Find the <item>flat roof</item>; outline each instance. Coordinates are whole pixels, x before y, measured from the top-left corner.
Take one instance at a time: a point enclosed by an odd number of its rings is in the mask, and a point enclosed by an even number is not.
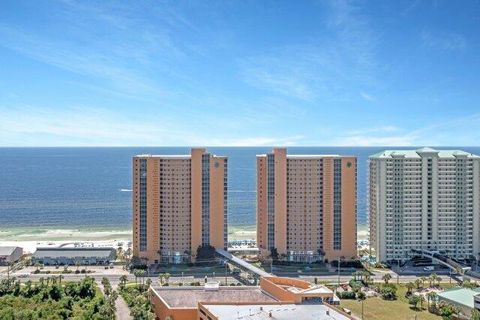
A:
[[[33,255],[34,258],[46,258],[44,257],[53,258],[58,258],[62,257],[71,258],[80,258],[109,257],[117,251],[113,248],[53,248],[37,248],[36,252]]]
[[[267,302],[276,302],[277,300],[260,289],[260,287],[235,287],[221,286],[216,290],[207,290],[203,287],[190,286],[176,287],[170,287],[152,286],[153,291],[165,301],[172,308],[186,307],[195,308],[197,307],[198,302],[214,303],[229,302],[233,303],[236,302]]]
[[[346,320],[350,318],[328,306],[319,304],[311,305],[282,304],[274,305],[264,304],[266,305],[237,305],[233,304],[229,305],[216,305],[202,304],[206,309],[221,320],[269,320],[273,319],[280,320],[289,320],[293,319],[298,320]],[[272,317],[269,316],[271,312]]]
[[[326,154],[287,154],[286,157],[287,159],[291,158],[292,159],[313,159],[332,158],[356,158],[356,156],[350,155],[327,154]],[[257,157],[265,157],[268,155],[266,154],[258,154]]]
[[[454,159],[458,157],[475,158],[480,158],[480,157],[471,153],[466,152],[462,150],[438,150],[431,148],[424,147],[426,148],[403,150],[386,150],[375,154],[370,156],[371,159],[394,158],[394,157],[415,158],[420,159],[423,155],[436,154],[440,158],[449,158]]]
[[[0,246],[0,256],[8,256],[12,255],[16,248],[20,248],[19,247],[13,246]]]
[[[141,155],[136,155],[133,157],[144,158],[161,158],[178,159],[190,159],[191,157],[191,155],[167,155],[149,154],[139,154]]]
[[[470,308],[474,308],[474,296],[479,295],[480,293],[480,288],[473,289],[461,288],[456,288],[447,290],[437,294],[442,298],[458,304],[466,306]]]

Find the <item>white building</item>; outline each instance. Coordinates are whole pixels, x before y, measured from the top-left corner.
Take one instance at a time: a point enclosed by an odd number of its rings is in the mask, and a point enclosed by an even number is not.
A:
[[[372,248],[375,249],[378,261],[403,260],[413,255],[411,249],[438,250],[459,259],[479,255],[480,197],[480,157],[463,151],[455,150],[435,150],[428,147],[416,150],[389,150],[370,156],[369,165],[369,200],[370,238]]]
[[[23,254],[23,249],[19,247],[11,246],[0,247],[0,265],[7,265],[15,262],[19,260]]]

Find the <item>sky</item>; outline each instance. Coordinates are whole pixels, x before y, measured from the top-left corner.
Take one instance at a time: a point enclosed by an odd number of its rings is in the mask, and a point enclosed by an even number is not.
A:
[[[181,1],[5,0],[0,2],[0,146],[277,146],[480,146],[480,0],[447,1],[442,0],[362,1],[283,1],[255,0]]]

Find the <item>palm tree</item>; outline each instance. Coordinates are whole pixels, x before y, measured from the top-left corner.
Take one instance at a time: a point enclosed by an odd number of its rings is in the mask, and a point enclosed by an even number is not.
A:
[[[135,284],[137,285],[138,276],[139,278],[141,275],[141,270],[137,269],[136,268],[133,272],[133,273],[135,277]]]
[[[366,295],[363,291],[359,291],[356,295],[357,300],[361,301],[362,306],[361,317],[362,320],[364,319],[364,300],[366,300]]]
[[[442,278],[438,276],[437,275],[436,279],[437,284],[439,287],[442,280]]]
[[[422,283],[423,282],[419,279],[416,279],[414,283],[415,283],[417,289],[419,289],[421,287]]]
[[[382,280],[386,283],[384,284],[388,284],[389,280],[393,279],[392,278],[391,274],[387,273],[388,274],[383,275]]]
[[[422,282],[422,286],[424,286],[426,281],[427,281],[427,278],[424,276],[420,278]]]
[[[407,293],[411,293],[413,289],[415,286],[416,285],[412,282],[408,282],[406,285],[407,291]]]
[[[169,282],[169,279],[171,275],[169,274],[171,273],[165,273],[164,276],[166,284],[170,283]]]
[[[431,288],[432,284],[433,283],[436,281],[437,277],[438,276],[434,273],[432,273],[429,277],[429,283]]]
[[[158,277],[159,277],[159,281],[160,285],[163,285],[164,281],[164,273],[160,273]]]
[[[120,276],[119,280],[124,286],[128,280],[128,277],[126,275],[121,275],[123,276]]]
[[[60,286],[61,284],[61,282],[64,277],[63,275],[59,275],[58,277],[59,281]]]
[[[432,302],[436,301],[437,293],[432,291],[427,294],[427,309],[430,309],[430,302]]]

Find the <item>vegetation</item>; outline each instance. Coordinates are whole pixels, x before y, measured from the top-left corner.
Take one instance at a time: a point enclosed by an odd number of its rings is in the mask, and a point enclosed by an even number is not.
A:
[[[209,262],[215,259],[215,252],[216,252],[214,247],[210,245],[202,245],[197,248],[196,262],[205,262],[205,261]]]
[[[148,292],[148,286],[141,284],[136,284],[133,286],[125,286],[121,289],[120,293],[126,302],[129,307],[131,312],[130,314],[134,320],[151,320],[155,319],[155,315],[152,311],[152,306],[149,299]]]
[[[40,319],[56,320],[59,319],[114,319],[114,309],[112,313],[110,299],[115,299],[107,297],[104,298],[96,288],[93,278],[87,277],[79,282],[75,282],[61,283],[61,278],[55,277],[49,277],[47,278],[41,278],[39,282],[35,283],[28,281],[22,284],[14,278],[1,280],[0,283],[0,319],[12,320],[17,319],[27,320]]]
[[[159,276],[159,281],[162,286],[168,286],[169,284],[170,273],[160,273]]]
[[[394,285],[389,284],[385,284],[381,287],[380,292],[380,294],[383,300],[396,300],[397,298],[397,287]]]
[[[359,317],[362,313],[362,302],[364,305],[364,319],[375,320],[384,320],[382,319],[396,320],[415,319],[415,317],[419,320],[428,320],[455,319],[454,316],[458,311],[455,307],[444,302],[437,303],[436,293],[432,292],[426,295],[425,300],[419,297],[414,299],[413,291],[416,285],[412,282],[411,283],[395,285],[396,284],[375,284],[375,291],[380,293],[378,297],[370,297],[363,301],[358,296],[362,291],[357,292],[357,300],[347,299],[341,301],[341,306],[351,310],[353,314]],[[396,300],[385,300],[381,293],[386,287],[395,288]],[[437,281],[437,286],[444,288],[451,288],[453,285],[445,284],[439,285]],[[428,279],[423,282],[428,285]]]

